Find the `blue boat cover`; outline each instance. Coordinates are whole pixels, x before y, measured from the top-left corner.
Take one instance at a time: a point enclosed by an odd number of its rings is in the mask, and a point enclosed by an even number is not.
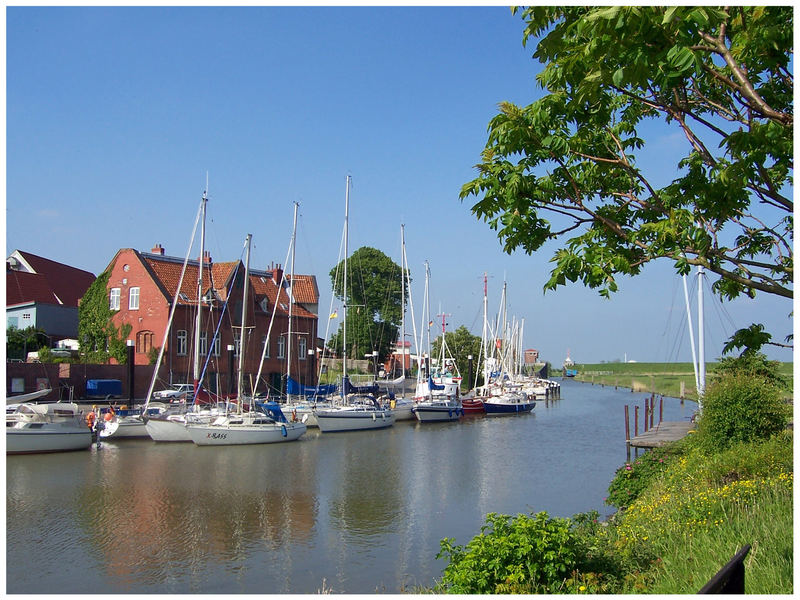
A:
[[[317,386],[307,386],[299,383],[291,377],[288,377],[287,382],[287,394],[292,395],[315,396],[324,396],[330,394],[335,393],[337,387],[336,384],[332,384]]]
[[[433,381],[432,377],[429,377],[428,381],[429,389],[432,390],[442,390],[446,389],[444,385],[436,385]]]
[[[258,408],[265,413],[276,422],[287,423],[288,421],[282,412],[278,403],[273,401],[261,403],[256,403],[257,408]]]
[[[378,385],[374,384],[366,386],[353,386],[350,382],[349,377],[344,376],[343,379],[343,386],[345,394],[371,394],[376,395],[380,393]]]

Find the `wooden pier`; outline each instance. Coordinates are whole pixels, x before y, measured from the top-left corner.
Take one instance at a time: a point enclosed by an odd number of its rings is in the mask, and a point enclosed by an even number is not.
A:
[[[678,441],[687,435],[694,427],[694,423],[687,420],[678,422],[662,422],[648,430],[630,439],[629,445],[633,447],[651,448],[660,447],[670,442]]]

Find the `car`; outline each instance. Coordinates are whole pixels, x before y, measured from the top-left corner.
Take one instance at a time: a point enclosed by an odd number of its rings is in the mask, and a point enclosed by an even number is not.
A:
[[[170,388],[154,392],[153,397],[160,400],[164,400],[173,402],[183,400],[192,394],[194,390],[194,384],[175,384]]]

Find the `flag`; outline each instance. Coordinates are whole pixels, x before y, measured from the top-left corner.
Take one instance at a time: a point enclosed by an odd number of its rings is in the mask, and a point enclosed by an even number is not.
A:
[[[428,325],[429,327],[433,325],[434,323],[434,321],[432,320],[430,321],[429,321]]]
[[[329,319],[334,319],[338,318],[338,311],[334,310],[334,312],[330,315]]]

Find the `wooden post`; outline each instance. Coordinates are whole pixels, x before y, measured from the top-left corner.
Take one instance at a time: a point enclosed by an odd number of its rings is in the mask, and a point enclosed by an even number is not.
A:
[[[634,424],[635,425],[634,430],[634,436],[638,438],[639,424],[639,408],[637,404],[634,411],[635,415]]]
[[[644,413],[644,432],[646,433],[648,430],[648,424],[649,418],[648,420],[649,408],[649,398],[645,396]]]
[[[655,401],[654,397],[651,397],[650,408],[650,428],[652,431],[654,424]]]
[[[626,442],[630,442],[629,418],[629,406],[626,404],[624,408],[625,414],[625,436]]]
[[[659,406],[660,406],[659,417],[659,426],[663,421],[663,396],[661,396]]]

